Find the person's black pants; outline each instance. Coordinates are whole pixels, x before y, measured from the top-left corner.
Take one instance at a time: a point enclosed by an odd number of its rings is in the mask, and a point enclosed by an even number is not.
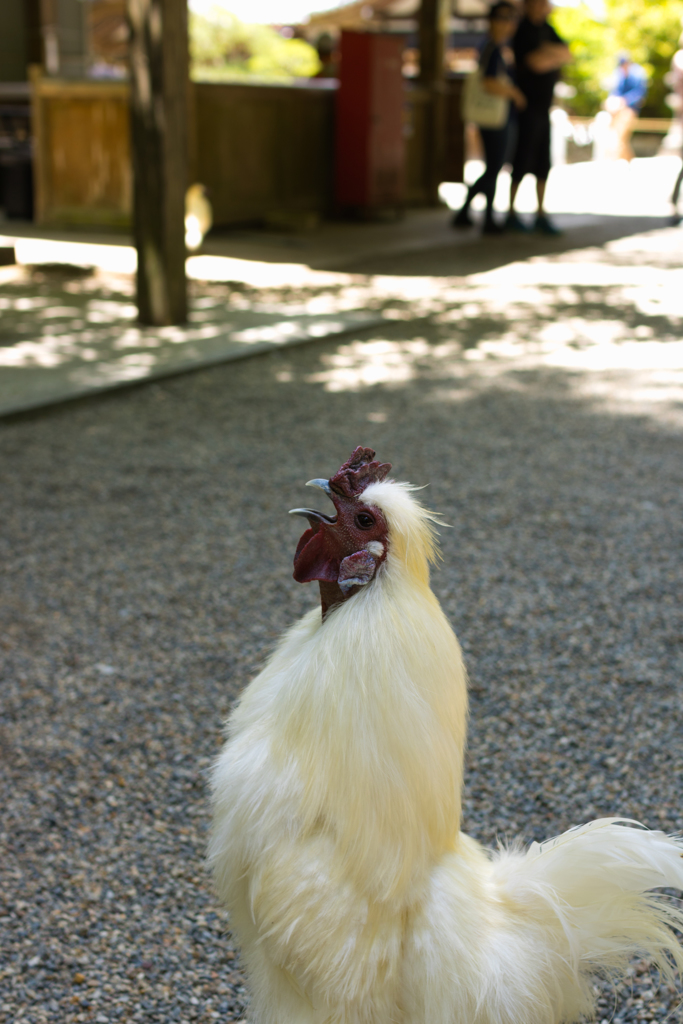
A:
[[[505,161],[508,145],[509,124],[501,129],[494,129],[480,128],[480,133],[484,149],[486,166],[484,172],[477,181],[469,187],[465,204],[468,208],[472,200],[477,195],[482,193],[486,196],[487,207],[486,216],[491,218],[498,175]]]
[[[512,168],[512,183],[519,183],[529,173],[535,176],[538,181],[546,181],[551,167],[551,129],[549,111],[530,106],[519,113],[517,145]]]
[[[683,166],[682,166],[677,177],[673,192],[671,201],[674,206],[677,206],[679,198],[682,182],[683,184]],[[682,155],[683,158],[683,152]]]

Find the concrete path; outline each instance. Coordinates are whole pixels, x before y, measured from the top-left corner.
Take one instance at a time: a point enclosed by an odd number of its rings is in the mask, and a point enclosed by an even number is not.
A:
[[[551,259],[605,245],[665,225],[668,212],[667,195],[679,163],[674,157],[635,161],[632,165],[582,164],[555,168],[548,187],[548,207],[563,235],[549,238],[533,234],[482,238],[477,229],[453,232],[448,209],[410,211],[398,222],[365,224],[331,223],[299,235],[237,230],[210,234],[201,254],[189,258],[187,267],[192,289],[190,322],[186,326],[154,329],[137,326],[133,290],[136,254],[126,234],[47,231],[30,224],[6,223],[0,246],[15,246],[18,265],[0,269],[0,416],[83,395],[244,357],[268,350],[335,336],[381,323],[383,316],[419,312],[419,299],[426,301],[454,279],[472,288],[472,276],[526,260]],[[518,209],[526,216],[534,207],[532,180],[523,182]],[[462,201],[465,185],[443,185],[443,199],[455,208]],[[504,210],[508,184],[501,174],[496,206]],[[481,167],[474,161],[467,166],[467,180],[475,179]]]
[[[303,313],[283,318],[282,314],[265,310],[232,310],[218,320],[205,321],[212,307],[206,304],[194,310],[189,325],[160,328],[143,328],[135,323],[136,306],[119,298],[93,299],[54,307],[48,298],[25,296],[0,297],[0,305],[5,321],[17,313],[31,313],[31,320],[42,320],[41,333],[21,340],[19,330],[9,344],[2,344],[13,328],[0,327],[0,415],[16,413],[97,392],[242,358],[272,349],[339,335],[381,322],[381,317],[354,311],[315,315]]]
[[[96,392],[242,358],[268,350],[335,336],[382,322],[381,312],[356,308],[352,298],[336,302],[333,294],[313,302],[262,293],[248,298],[238,290],[247,279],[256,287],[305,284],[310,275],[305,267],[293,264],[273,268],[265,262],[198,256],[188,260],[191,291],[189,324],[162,328],[140,327],[134,297],[135,250],[115,236],[92,239],[77,233],[38,232],[33,225],[13,226],[15,235],[0,237],[0,245],[14,245],[18,264],[0,269],[0,416],[15,413]],[[316,275],[316,285],[332,289],[347,277]]]

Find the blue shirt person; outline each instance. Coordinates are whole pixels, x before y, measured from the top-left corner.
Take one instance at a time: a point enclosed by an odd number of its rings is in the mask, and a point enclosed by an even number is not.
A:
[[[639,112],[644,102],[648,87],[647,74],[641,66],[632,62],[628,54],[622,54],[619,58],[616,82],[605,104],[606,108],[612,115],[611,127],[614,137],[614,154],[617,159],[623,159],[629,162],[634,158],[634,152],[630,142]]]
[[[643,104],[648,88],[647,74],[641,66],[631,62],[629,56],[624,54],[619,59],[616,84],[609,95],[623,99],[625,105],[638,112]]]

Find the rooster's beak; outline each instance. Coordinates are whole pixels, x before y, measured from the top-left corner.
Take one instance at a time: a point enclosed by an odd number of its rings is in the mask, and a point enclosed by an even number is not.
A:
[[[325,523],[329,525],[334,525],[337,521],[337,516],[332,517],[308,508],[299,508],[290,510],[289,514],[301,516],[307,519],[311,527],[318,523]],[[306,487],[315,487],[324,491],[332,499],[332,491],[328,480],[321,478],[317,478],[311,480],[306,483]]]
[[[297,508],[289,511],[290,515],[302,516],[308,520],[311,527],[318,523],[325,523],[329,525],[334,525],[336,522],[336,517],[331,517],[312,509],[304,508]]]
[[[305,486],[318,488],[324,491],[328,496],[332,497],[332,491],[328,480],[321,478],[316,478],[307,482]]]

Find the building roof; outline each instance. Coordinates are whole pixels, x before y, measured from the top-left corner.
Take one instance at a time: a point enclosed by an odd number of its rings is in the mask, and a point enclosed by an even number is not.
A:
[[[329,11],[310,15],[304,29],[307,35],[319,34],[323,32],[337,32],[341,30],[370,30],[382,28],[401,28],[402,24],[396,24],[416,18],[421,0],[353,0],[355,1]]]
[[[326,32],[336,35],[341,30],[371,31],[380,29],[399,31],[409,31],[416,28],[421,0],[355,0],[329,11],[311,14],[302,29],[307,37],[312,38]],[[451,0],[451,19],[454,25],[460,19],[480,18],[486,15],[490,4],[488,0]]]

